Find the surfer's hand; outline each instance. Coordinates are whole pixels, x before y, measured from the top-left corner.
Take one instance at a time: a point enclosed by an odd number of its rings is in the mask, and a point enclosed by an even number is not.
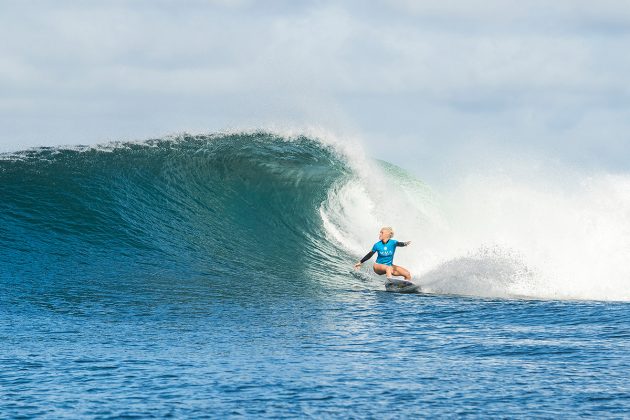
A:
[[[361,266],[362,264],[361,262],[357,262],[354,266],[357,271]]]

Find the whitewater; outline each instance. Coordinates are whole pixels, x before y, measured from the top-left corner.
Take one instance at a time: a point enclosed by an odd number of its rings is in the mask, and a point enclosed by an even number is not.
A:
[[[540,417],[561,415],[619,417],[630,405],[629,383],[622,373],[630,366],[630,315],[630,175],[585,173],[568,170],[475,171],[433,186],[389,161],[371,158],[358,142],[334,136],[263,131],[239,131],[87,146],[37,148],[0,155],[0,299],[2,366],[0,411],[11,417],[163,417],[430,416],[434,415]],[[412,240],[412,246],[396,251],[396,263],[409,268],[423,293],[411,295],[385,293],[383,279],[371,272],[369,263],[356,273],[351,267],[376,241],[380,226],[394,226],[397,240]]]

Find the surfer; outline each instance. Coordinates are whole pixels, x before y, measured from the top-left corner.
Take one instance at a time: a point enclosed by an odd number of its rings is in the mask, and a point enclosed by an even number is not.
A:
[[[379,242],[375,243],[371,251],[363,257],[360,261],[355,264],[355,269],[359,269],[362,263],[370,259],[377,252],[377,259],[373,266],[374,272],[380,275],[386,274],[386,278],[390,279],[394,276],[403,276],[406,281],[411,281],[411,274],[407,269],[393,264],[393,259],[396,248],[410,245],[412,241],[403,242],[392,239],[394,233],[392,227],[384,227],[380,230],[379,237]]]

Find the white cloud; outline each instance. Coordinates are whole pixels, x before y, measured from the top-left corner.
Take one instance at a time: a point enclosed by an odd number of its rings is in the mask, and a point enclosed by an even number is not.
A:
[[[620,1],[465,1],[422,2],[400,0],[369,3],[360,2],[212,1],[117,1],[109,2],[58,2],[32,1],[8,3],[0,18],[0,118],[6,131],[0,135],[0,150],[47,142],[98,141],[105,136],[138,137],[201,127],[216,129],[255,121],[265,123],[276,119],[299,123],[325,122],[357,128],[373,141],[386,133],[404,140],[422,132],[421,147],[455,149],[471,139],[482,139],[486,147],[534,147],[557,154],[558,144],[580,138],[578,155],[584,155],[596,142],[605,155],[619,152],[630,123],[623,119],[630,107],[630,58],[623,52],[630,41],[630,6]],[[603,140],[595,126],[604,122],[609,126]],[[121,114],[135,123],[122,122]]]

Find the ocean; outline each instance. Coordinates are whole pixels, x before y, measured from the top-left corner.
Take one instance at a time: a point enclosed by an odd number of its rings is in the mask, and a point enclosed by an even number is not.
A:
[[[0,418],[424,418],[443,417],[556,418],[561,417],[630,418],[630,183],[624,175],[589,176],[566,185],[554,181],[471,175],[450,188],[431,186],[391,162],[369,158],[338,140],[261,131],[191,135],[93,146],[47,147],[0,154]],[[381,226],[394,226],[395,238],[413,243],[397,251],[395,262],[409,268],[423,292],[410,294],[385,292],[384,279],[372,273],[368,262],[357,272],[351,266],[372,248]]]

